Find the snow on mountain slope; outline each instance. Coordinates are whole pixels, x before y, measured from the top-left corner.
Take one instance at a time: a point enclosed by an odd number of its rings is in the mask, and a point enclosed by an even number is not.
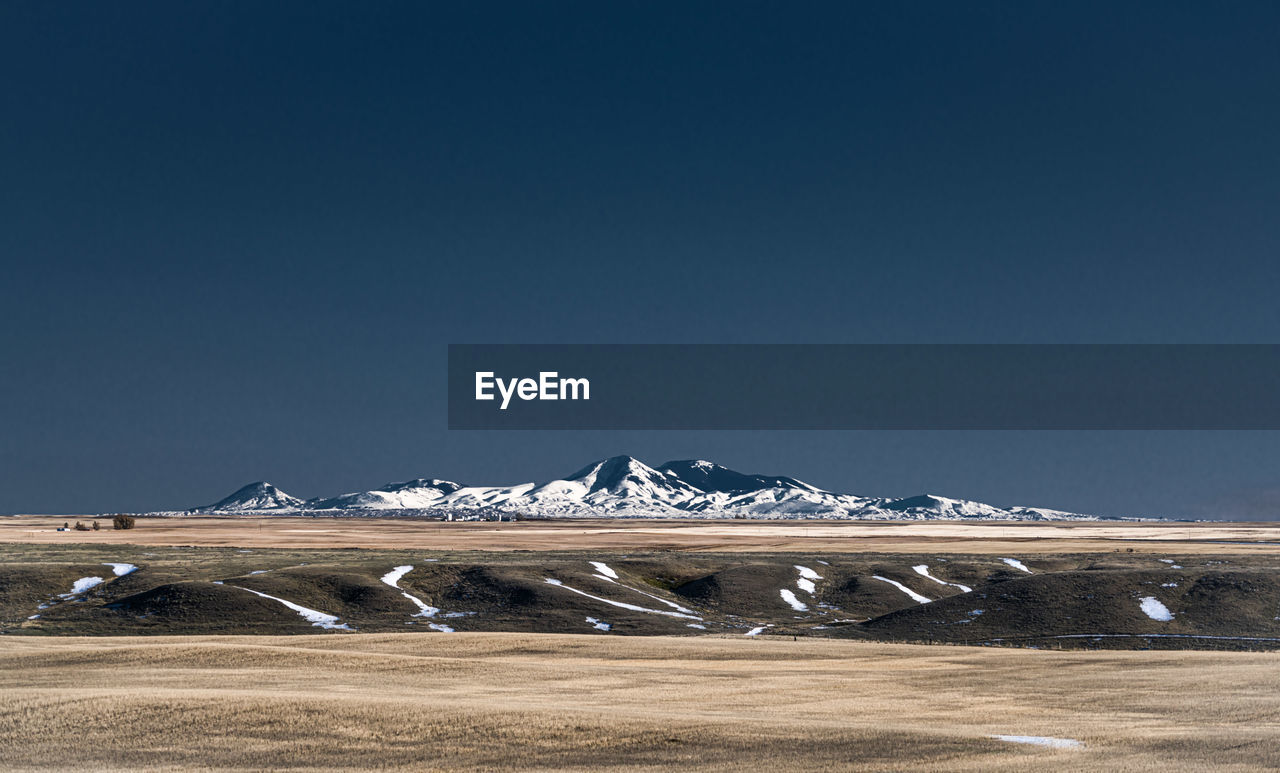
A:
[[[792,478],[780,476],[768,476],[740,473],[709,461],[701,460],[683,460],[681,461],[670,461],[658,467],[658,471],[670,473],[691,486],[703,492],[750,492],[776,488],[803,490],[813,492],[821,491],[807,484]]]
[[[789,515],[840,516],[852,510],[857,510],[872,506],[881,501],[862,497],[824,492],[818,490],[786,488],[779,487],[742,492],[708,492],[686,503],[685,510],[698,513],[724,512],[729,514],[744,513],[782,517]]]
[[[532,482],[518,485],[506,487],[464,487],[439,501],[437,505],[443,507],[451,507],[462,508],[507,507],[509,503],[523,501],[525,496],[536,486]]]
[[[473,487],[463,488],[439,500],[435,506],[442,508],[494,507],[541,515],[583,516],[603,514],[681,514],[684,503],[704,494],[670,474],[660,472],[631,457],[621,456],[594,462],[564,479],[506,487]]]
[[[311,500],[306,503],[307,509],[337,509],[348,508],[371,509],[418,509],[430,507],[440,499],[461,489],[460,485],[454,482],[436,479],[417,479],[407,482],[390,484],[371,491],[345,494],[332,498]]]
[[[684,482],[674,475],[656,470],[629,456],[619,456],[593,463],[571,476],[564,482],[577,484],[586,489],[583,500],[593,504],[608,505],[612,500],[618,499],[676,506],[704,492]]]
[[[989,516],[1004,512],[1003,508],[966,500],[959,500],[926,494],[895,500],[883,504],[883,508],[891,511],[921,514],[928,513],[945,516],[976,517]]]
[[[703,460],[671,461],[655,469],[627,455],[596,461],[563,479],[509,486],[465,486],[439,479],[418,479],[373,490],[302,502],[265,483],[251,484],[218,503],[194,512],[382,511],[449,512],[465,516],[468,511],[494,510],[527,516],[556,517],[816,518],[886,520],[963,519],[994,520],[1087,520],[1093,517],[1040,508],[1002,508],[977,502],[927,495],[898,499],[874,498],[825,491],[790,477],[743,474]]]
[[[287,494],[268,482],[260,481],[245,486],[221,500],[211,505],[195,508],[196,512],[248,512],[282,510],[296,510],[303,506],[303,500]]]

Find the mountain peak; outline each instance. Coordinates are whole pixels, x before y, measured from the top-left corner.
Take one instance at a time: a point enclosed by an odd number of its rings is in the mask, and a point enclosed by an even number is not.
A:
[[[564,479],[567,480],[583,480],[587,478],[613,474],[634,470],[644,471],[652,469],[635,458],[627,455],[619,455],[594,461]]]
[[[887,510],[896,512],[919,513],[929,513],[954,516],[985,516],[1000,513],[1002,509],[979,502],[955,499],[928,494],[922,494],[890,501],[882,506]]]
[[[681,481],[676,477],[648,466],[634,457],[622,455],[593,462],[566,479],[586,486],[589,493],[603,491],[618,495],[632,495],[642,493],[648,496],[659,493],[661,499],[684,498],[703,493]]]
[[[195,509],[202,511],[247,511],[296,509],[302,505],[303,501],[282,491],[269,482],[257,481],[242,487],[235,492],[214,504]]]
[[[782,476],[771,476],[740,473],[718,464],[704,460],[678,460],[665,462],[658,470],[672,475],[684,482],[704,492],[749,492],[772,488],[793,489],[816,492],[821,490],[793,478]]]
[[[434,489],[446,494],[459,490],[462,486],[457,483],[447,480],[431,478],[418,478],[409,481],[388,483],[376,490],[386,492],[398,492],[417,489]]]
[[[306,503],[308,508],[318,510],[341,509],[387,510],[402,509],[418,509],[431,507],[440,499],[464,488],[459,484],[448,480],[419,478],[408,481],[388,484],[370,491],[349,493],[329,498],[315,499]]]

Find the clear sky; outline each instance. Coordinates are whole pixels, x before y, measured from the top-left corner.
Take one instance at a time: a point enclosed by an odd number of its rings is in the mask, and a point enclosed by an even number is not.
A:
[[[824,487],[868,495],[942,495],[1115,514],[1274,517],[1280,512],[1279,433],[450,432],[445,429],[444,351],[447,342],[1268,343],[1280,342],[1280,4],[1136,3],[260,3],[9,3],[0,17],[0,512],[181,508],[214,501],[249,480],[268,479],[297,496],[332,494],[423,475],[484,484],[563,477],[592,459],[626,452],[650,462],[704,456],[745,471],[792,475]]]

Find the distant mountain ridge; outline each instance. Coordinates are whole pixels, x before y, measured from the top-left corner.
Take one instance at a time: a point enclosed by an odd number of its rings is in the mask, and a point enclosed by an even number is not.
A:
[[[657,468],[659,471],[671,473],[686,483],[705,492],[739,492],[756,491],[768,488],[787,488],[820,491],[810,485],[789,477],[743,474],[714,463],[702,460],[683,460],[681,461],[669,461]]]
[[[192,513],[266,513],[394,514],[469,513],[497,511],[537,517],[814,518],[880,520],[944,519],[1041,521],[1096,520],[1100,517],[1032,507],[1002,507],[926,494],[898,499],[869,497],[825,491],[791,477],[741,473],[705,460],[669,461],[655,469],[628,455],[595,461],[566,478],[511,486],[467,486],[447,480],[420,478],[375,489],[307,500],[294,497],[263,481],[250,484],[214,504],[186,511]]]

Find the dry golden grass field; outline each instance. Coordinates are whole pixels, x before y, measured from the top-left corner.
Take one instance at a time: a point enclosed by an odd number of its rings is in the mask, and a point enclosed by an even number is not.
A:
[[[1154,552],[1175,548],[1184,552],[1275,554],[1280,547],[1280,523],[1081,522],[1077,523],[800,521],[672,521],[595,519],[515,522],[449,522],[409,518],[251,517],[246,516],[139,518],[137,528],[127,531],[111,531],[109,518],[102,518],[104,529],[97,532],[57,532],[57,527],[77,516],[0,516],[0,543],[69,544],[73,543],[266,548],[345,548],[471,551],[564,550],[723,552],[911,552],[927,550],[991,555],[1015,550],[1038,553],[1078,553],[1123,550]]]
[[[587,521],[466,523],[380,518],[145,518],[131,531],[56,532],[67,516],[0,517],[0,594],[11,609],[0,643],[0,770],[725,769],[788,770],[1255,770],[1280,768],[1280,651],[1042,650],[1001,647],[922,646],[866,640],[940,636],[952,629],[981,639],[1021,631],[1181,631],[1274,637],[1278,524],[1094,524]],[[633,613],[546,583],[547,575],[602,596],[632,599],[626,586],[698,608],[704,634],[619,636],[686,630],[685,620]],[[379,633],[405,625],[414,606],[378,579],[396,564],[415,564],[402,586],[444,608],[480,611],[451,621],[459,633]],[[804,620],[778,600],[778,588],[793,583],[797,561],[823,567],[815,597],[874,620],[820,631],[828,612],[814,608]],[[272,592],[343,616],[359,633],[316,630],[280,606],[221,582]],[[921,608],[871,574],[884,574],[944,597]],[[1188,639],[1104,639],[1072,646],[1208,646]],[[1165,624],[1140,615],[1135,598],[1160,595],[1177,616]],[[254,623],[261,635],[186,636],[199,626]],[[49,605],[78,576],[109,575],[93,592]],[[916,561],[974,588],[972,597],[911,571]],[[1063,749],[1001,740],[995,736],[1038,736],[1080,744]],[[952,622],[980,596],[988,613],[937,629],[933,617]],[[707,576],[722,596],[678,595]],[[591,561],[609,561],[622,585],[592,575]],[[473,631],[469,627],[505,625],[571,633]],[[141,567],[116,578],[102,565],[125,560]],[[613,631],[591,631],[590,617],[607,611]],[[1027,560],[1034,574],[1001,563],[1010,554]],[[777,623],[754,639],[737,629]],[[127,625],[153,635],[120,636]]]
[[[571,635],[465,634],[450,636],[383,634],[285,637],[5,638],[0,645],[0,760],[6,769],[71,770],[206,769],[497,769],[516,766],[576,770],[687,768],[719,769],[966,770],[1256,770],[1280,766],[1280,653],[1062,652],[894,645],[767,638],[607,638]],[[1082,748],[1060,749],[995,740],[996,735],[1035,735],[1080,741]]]

